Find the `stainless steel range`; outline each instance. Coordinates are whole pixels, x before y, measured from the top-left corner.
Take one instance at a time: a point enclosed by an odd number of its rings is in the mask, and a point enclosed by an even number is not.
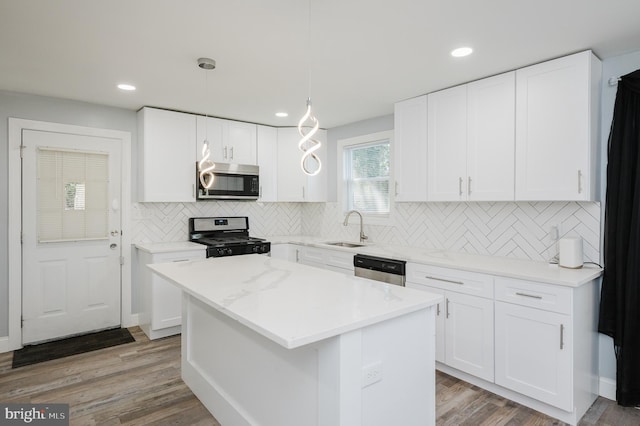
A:
[[[198,217],[189,219],[189,241],[207,245],[207,257],[218,257],[256,253],[261,254],[265,254],[270,253],[270,242],[263,239],[249,236],[249,224],[248,217]]]

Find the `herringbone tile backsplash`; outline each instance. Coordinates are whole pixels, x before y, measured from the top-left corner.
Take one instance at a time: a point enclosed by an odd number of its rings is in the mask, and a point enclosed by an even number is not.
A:
[[[561,236],[579,236],[583,237],[585,261],[600,262],[600,204],[595,202],[482,202],[478,203],[397,203],[390,222],[384,225],[371,225],[365,220],[364,230],[372,243],[414,246],[463,252],[538,260],[548,260],[557,254],[556,243],[548,234],[552,226],[558,226]],[[342,226],[344,215],[338,203],[266,203],[225,201],[193,203],[134,203],[133,208],[133,242],[185,241],[188,237],[188,218],[195,216],[248,216],[252,235],[259,236],[292,235],[315,235],[330,239],[358,240],[358,219],[352,216],[349,227]]]

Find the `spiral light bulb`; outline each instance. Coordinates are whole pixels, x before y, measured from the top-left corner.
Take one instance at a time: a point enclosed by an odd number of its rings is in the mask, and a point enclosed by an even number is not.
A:
[[[205,139],[202,150],[202,159],[198,162],[199,178],[201,184],[204,189],[208,189],[212,186],[214,179],[214,175],[212,171],[215,167],[215,164],[209,160],[210,154],[209,141]]]
[[[320,172],[322,164],[320,159],[315,152],[321,148],[321,142],[313,138],[319,127],[318,121],[312,113],[311,108],[311,100],[310,97],[307,101],[307,108],[305,113],[298,124],[298,129],[301,139],[298,144],[299,149],[303,152],[301,159],[301,167],[304,173],[310,176],[316,175]],[[307,158],[311,158],[317,162],[317,168],[313,171],[308,169],[306,162]],[[305,129],[303,126],[308,119],[311,123],[311,129],[305,133]]]

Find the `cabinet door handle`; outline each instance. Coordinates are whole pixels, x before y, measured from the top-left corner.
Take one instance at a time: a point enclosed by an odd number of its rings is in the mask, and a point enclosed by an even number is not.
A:
[[[520,296],[537,299],[542,299],[542,296],[534,295],[532,295],[524,293],[516,292],[515,294],[518,296]]]
[[[197,195],[196,192],[196,188],[195,184],[192,184],[192,190],[193,196],[195,199]]]
[[[560,326],[560,349],[563,350],[564,346],[564,326],[562,323]]]
[[[431,276],[425,276],[425,278],[433,280],[445,282],[460,285],[464,285],[464,283],[460,281],[457,281],[440,278],[435,277]]]
[[[398,192],[398,183],[396,180],[395,185],[395,195],[397,198]]]
[[[295,259],[296,263],[299,262],[299,251],[300,250],[296,249],[295,254]]]
[[[462,188],[462,184],[463,180],[462,177],[459,177],[459,196],[462,196],[463,192]]]
[[[437,309],[436,316],[440,316],[440,305],[438,302],[437,307]]]
[[[305,188],[303,185],[302,190],[302,198],[304,201],[305,197]]]
[[[224,149],[224,158],[227,159],[227,153],[228,149],[227,151],[227,146],[225,146]]]
[[[230,150],[230,159],[233,159],[234,157],[234,147],[231,147]]]
[[[450,299],[446,298],[446,308],[445,306],[446,314],[446,318],[449,318],[449,300]]]
[[[259,189],[259,198],[263,197],[262,196],[262,187],[260,184]]]
[[[190,260],[188,259],[174,259],[176,260],[172,260],[172,262],[185,262]]]
[[[471,181],[472,181],[471,177],[468,177],[468,182],[467,191],[469,197],[471,193]]]
[[[578,170],[578,193],[581,194],[582,192],[582,174],[581,170]]]

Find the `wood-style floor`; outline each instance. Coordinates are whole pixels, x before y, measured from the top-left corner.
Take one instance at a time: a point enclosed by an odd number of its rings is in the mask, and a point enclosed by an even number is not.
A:
[[[70,425],[220,425],[194,396],[180,378],[180,336],[150,341],[137,326],[131,329],[136,342],[11,370],[12,353],[0,354],[0,402],[70,403]],[[561,425],[562,423],[532,410],[442,373],[437,373],[437,425]],[[620,407],[613,402],[599,397],[580,423],[585,426],[592,425],[630,426],[640,425],[640,410]]]

